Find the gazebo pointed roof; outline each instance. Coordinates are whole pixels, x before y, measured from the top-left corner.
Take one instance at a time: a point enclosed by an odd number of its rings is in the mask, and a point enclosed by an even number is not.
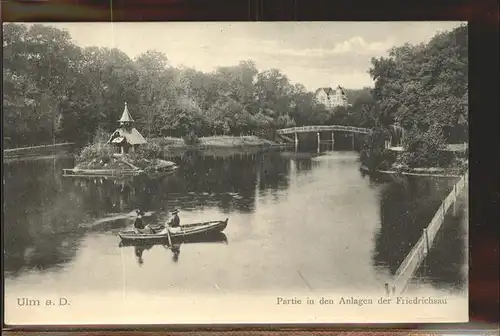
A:
[[[121,117],[119,121],[120,123],[125,122],[134,122],[134,120],[128,110],[127,102],[125,102],[125,105],[124,110]]]

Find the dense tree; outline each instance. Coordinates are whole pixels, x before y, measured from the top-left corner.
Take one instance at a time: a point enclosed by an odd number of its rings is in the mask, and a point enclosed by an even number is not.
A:
[[[14,24],[4,25],[3,60],[4,94],[3,98],[4,136],[10,138],[13,146],[53,142],[58,133],[61,109],[71,98],[72,88],[78,80],[78,68],[80,57],[80,49],[73,44],[68,33],[57,29],[37,24],[30,27]]]
[[[164,120],[165,114],[171,113],[176,105],[177,94],[175,86],[175,73],[167,69],[168,60],[164,54],[154,51],[149,51],[139,56],[135,61],[135,69],[137,76],[137,80],[135,90],[138,95],[138,102],[134,109],[137,121],[138,121],[146,136],[158,135],[161,131],[161,125]]]
[[[372,59],[372,66],[369,72],[375,81],[375,85],[372,91],[374,102],[371,109],[361,109],[364,115],[369,115],[375,124],[384,128],[386,133],[392,132],[392,125],[399,124],[403,128],[405,135],[403,144],[405,151],[397,160],[404,166],[426,166],[439,164],[439,152],[446,144],[467,141],[468,117],[468,56],[467,25],[463,25],[451,31],[439,33],[428,42],[417,45],[406,44],[392,49],[387,57]],[[367,145],[367,150],[379,154],[381,144],[373,142]]]
[[[126,102],[136,121],[144,134],[149,137],[166,136],[182,136],[193,132],[197,135],[246,134],[272,135],[274,129],[298,124],[308,124],[322,119],[315,116],[326,112],[314,102],[312,93],[308,92],[300,85],[292,86],[287,77],[276,69],[259,72],[252,61],[243,61],[234,66],[220,67],[210,74],[187,68],[174,68],[169,65],[167,56],[152,49],[132,59],[118,49],[91,47],[82,48],[75,45],[66,31],[42,25],[6,24],[4,28],[4,137],[11,140],[9,146],[20,146],[50,143],[56,140],[73,141],[84,144],[92,141],[99,130],[103,135],[113,130]]]
[[[254,134],[269,137],[274,137],[276,128],[317,124],[338,124],[389,129],[394,122],[400,122],[410,135],[428,132],[428,136],[412,143],[421,144],[430,139],[461,140],[466,139],[467,119],[467,31],[465,26],[435,36],[429,43],[414,46],[409,44],[394,48],[387,57],[372,60],[372,66],[369,71],[375,82],[374,89],[346,90],[350,106],[329,110],[315,101],[313,93],[300,84],[293,84],[278,68],[259,72],[252,60],[247,60],[233,66],[220,67],[209,73],[187,68],[175,68],[170,65],[166,55],[150,49],[133,60],[118,49],[91,47],[82,48],[75,45],[66,31],[38,24],[29,26],[11,23],[3,26],[4,96],[4,137],[10,139],[9,146],[22,146],[53,142],[57,140],[77,142],[83,144],[93,141],[97,131],[110,132],[114,129],[126,102],[144,135],[148,137],[226,135]],[[430,129],[430,125],[438,125],[441,133]]]
[[[427,131],[431,125],[439,125],[443,130],[446,140],[455,142],[466,140],[468,104],[468,96],[467,27],[463,25],[449,32],[439,33],[426,44],[413,45],[407,44],[392,49],[388,57],[373,59],[370,73],[375,81],[374,95],[376,100],[380,105],[380,114],[378,118],[381,123],[387,126],[397,121],[406,129],[411,130]]]
[[[428,128],[425,132],[421,132],[414,130],[405,138],[404,145],[407,150],[399,155],[398,162],[404,166],[415,167],[440,166],[445,162],[446,156],[443,156],[440,151],[444,149],[445,145],[445,141],[442,129],[437,123]]]

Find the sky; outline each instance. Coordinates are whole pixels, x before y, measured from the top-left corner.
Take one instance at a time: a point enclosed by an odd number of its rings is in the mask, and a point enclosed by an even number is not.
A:
[[[164,53],[172,66],[188,66],[206,72],[212,72],[216,67],[234,65],[243,60],[253,60],[260,71],[273,68],[280,69],[294,83],[301,83],[309,90],[313,91],[320,87],[334,87],[338,85],[348,88],[360,88],[374,85],[367,71],[370,67],[371,58],[387,55],[389,49],[407,42],[414,44],[429,41],[437,32],[450,30],[460,25],[460,22],[423,22],[143,22],[121,23],[53,23],[49,25],[69,31],[75,43],[83,47],[90,46],[117,47],[133,58],[148,50],[156,50]]]

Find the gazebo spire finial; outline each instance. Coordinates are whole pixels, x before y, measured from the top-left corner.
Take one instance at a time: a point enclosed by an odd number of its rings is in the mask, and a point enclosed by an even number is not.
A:
[[[121,117],[119,121],[121,123],[130,123],[134,122],[134,120],[128,110],[128,105],[126,101],[125,100],[125,104],[123,112]]]

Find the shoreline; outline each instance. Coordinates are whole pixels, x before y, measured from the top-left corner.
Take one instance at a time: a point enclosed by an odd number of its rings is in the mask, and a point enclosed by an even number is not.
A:
[[[254,136],[214,136],[198,138],[198,144],[185,144],[183,138],[175,138],[169,137],[148,139],[149,143],[155,145],[160,146],[162,151],[162,157],[169,158],[181,155],[187,152],[198,152],[205,156],[219,156],[223,157],[241,154],[254,154],[258,152],[267,150],[288,148],[291,145],[287,143],[279,143]]]
[[[389,175],[401,175],[410,176],[433,177],[460,178],[464,174],[459,172],[454,168],[449,169],[439,168],[415,168],[404,171],[390,170],[371,170],[367,167],[365,165],[361,165],[359,169],[368,173],[373,173]],[[451,173],[446,173],[448,171]]]
[[[289,145],[285,143],[280,143],[251,135],[253,136],[219,136],[201,137],[197,139],[198,143],[194,144],[186,144],[182,138],[168,137],[161,137],[148,139],[148,144],[156,144],[165,148],[163,149],[169,149],[178,150],[182,149],[189,150],[199,149],[200,150],[216,148],[217,149],[234,149],[278,147],[285,147]]]
[[[254,136],[213,136],[199,138],[200,143],[191,145],[185,144],[182,138],[169,137],[148,139],[149,144],[155,143],[162,147],[166,154],[173,154],[177,152],[193,151],[228,150],[241,151],[272,148],[285,148],[290,146],[290,144],[284,143],[279,143]],[[3,149],[3,159],[9,159],[20,160],[28,158],[32,158],[45,157],[65,153],[72,156],[70,148],[81,148],[74,143],[67,142],[50,145],[46,145],[23,147],[8,149]]]
[[[204,155],[220,156],[235,155],[249,153],[254,154],[258,152],[284,147],[284,144],[279,144],[275,142],[253,136],[242,136],[238,137],[228,136],[199,138],[196,144],[186,144],[183,138],[168,138],[170,137],[148,139],[148,143],[144,145],[146,153],[140,154],[131,153],[122,155],[114,153],[110,158],[109,155],[110,147],[102,152],[103,157],[99,157],[99,154],[87,154],[91,156],[83,158],[73,169],[63,169],[64,176],[70,176],[77,177],[97,175],[104,176],[131,176],[156,173],[160,172],[165,173],[174,171],[179,167],[172,161],[172,157],[178,156],[190,151],[200,152]],[[92,152],[92,147],[99,144],[92,144],[87,147]],[[98,145],[97,149],[98,153],[101,149]],[[146,154],[149,150],[150,154]]]
[[[167,146],[163,149],[168,150],[197,150],[204,151],[202,150],[221,149],[229,149],[227,150],[239,149],[243,150],[248,149],[271,148],[284,148],[290,146],[286,144],[281,144],[275,143],[277,144],[254,144],[234,145],[214,144],[192,145],[181,145]]]
[[[60,143],[45,145],[32,146],[13,148],[7,149],[3,149],[3,159],[15,159],[32,158],[36,158],[42,156],[47,156],[60,154],[67,153],[71,153],[71,149],[76,144],[72,142],[64,142]]]

